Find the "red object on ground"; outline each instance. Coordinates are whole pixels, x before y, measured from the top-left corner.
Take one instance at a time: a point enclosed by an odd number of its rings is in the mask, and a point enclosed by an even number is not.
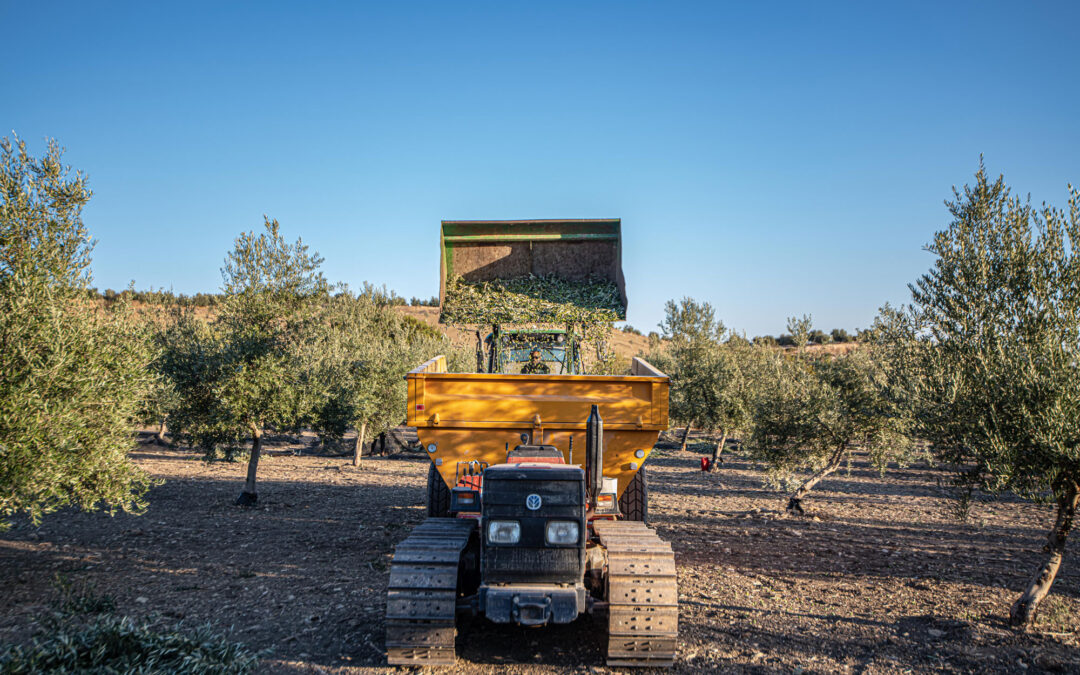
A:
[[[708,457],[702,456],[700,459],[701,467],[701,471],[708,471],[710,461]]]

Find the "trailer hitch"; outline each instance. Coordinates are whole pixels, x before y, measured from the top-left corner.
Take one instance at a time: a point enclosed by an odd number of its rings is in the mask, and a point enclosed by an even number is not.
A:
[[[551,617],[551,597],[545,595],[525,596],[515,595],[513,599],[512,614],[514,621],[520,625],[529,626],[547,625]]]

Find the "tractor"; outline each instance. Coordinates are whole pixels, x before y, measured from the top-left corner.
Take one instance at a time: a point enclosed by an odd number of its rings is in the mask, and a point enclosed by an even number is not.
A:
[[[574,332],[493,326],[488,340],[478,340],[478,368],[476,373],[448,373],[444,356],[436,356],[409,373],[407,423],[415,427],[429,461],[426,519],[396,546],[391,565],[386,608],[386,643],[390,665],[453,665],[457,617],[466,613],[494,622],[534,627],[569,623],[588,613],[607,626],[606,663],[612,666],[671,666],[675,660],[678,624],[678,595],[673,551],[648,525],[645,465],[660,432],[668,427],[668,377],[637,357],[626,375],[582,375]],[[621,223],[617,220],[443,221],[441,243],[443,294],[448,270],[469,281],[553,273],[571,281],[602,274],[618,285],[625,309],[625,293],[621,267]],[[550,371],[522,373],[518,366],[538,350]]]

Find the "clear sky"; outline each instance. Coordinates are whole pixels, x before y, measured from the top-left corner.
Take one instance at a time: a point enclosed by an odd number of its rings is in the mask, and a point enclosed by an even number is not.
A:
[[[687,295],[712,302],[728,326],[751,335],[782,332],[787,315],[811,313],[820,329],[867,327],[881,304],[906,300],[906,286],[932,263],[922,247],[948,220],[942,201],[976,172],[979,154],[1018,191],[1063,207],[1067,182],[1080,183],[1080,2],[789,3],[471,2],[290,3],[0,2],[0,134],[18,133],[39,155],[48,136],[67,147],[66,161],[88,173],[95,195],[84,217],[97,241],[93,270],[98,288],[163,287],[186,293],[218,289],[222,260],[238,232],[261,227],[263,213],[279,219],[286,237],[301,236],[325,257],[325,274],[333,281],[384,283],[406,297],[438,293],[437,223],[443,219],[621,217],[631,324],[653,330],[666,300]]]

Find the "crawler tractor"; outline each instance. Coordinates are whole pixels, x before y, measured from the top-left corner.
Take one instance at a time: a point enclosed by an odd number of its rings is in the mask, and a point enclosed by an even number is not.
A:
[[[646,463],[660,430],[668,426],[668,378],[642,359],[634,359],[628,376],[582,375],[573,336],[569,331],[562,342],[573,347],[557,354],[560,367],[549,374],[520,374],[520,361],[538,349],[549,357],[553,331],[537,332],[550,348],[499,350],[498,337],[512,332],[494,325],[491,340],[480,341],[478,359],[478,373],[447,373],[445,357],[437,356],[408,374],[408,424],[415,427],[430,460],[428,480],[428,517],[397,546],[391,566],[386,611],[386,642],[390,665],[451,665],[455,659],[455,618],[461,614],[482,615],[492,622],[536,626],[569,623],[588,612],[607,625],[607,664],[614,666],[671,666],[675,657],[678,617],[676,571],[672,550],[647,524]],[[450,269],[467,281],[530,274],[556,274],[573,281],[588,275],[605,275],[622,288],[619,220],[585,221],[443,222],[441,247],[443,279]]]

